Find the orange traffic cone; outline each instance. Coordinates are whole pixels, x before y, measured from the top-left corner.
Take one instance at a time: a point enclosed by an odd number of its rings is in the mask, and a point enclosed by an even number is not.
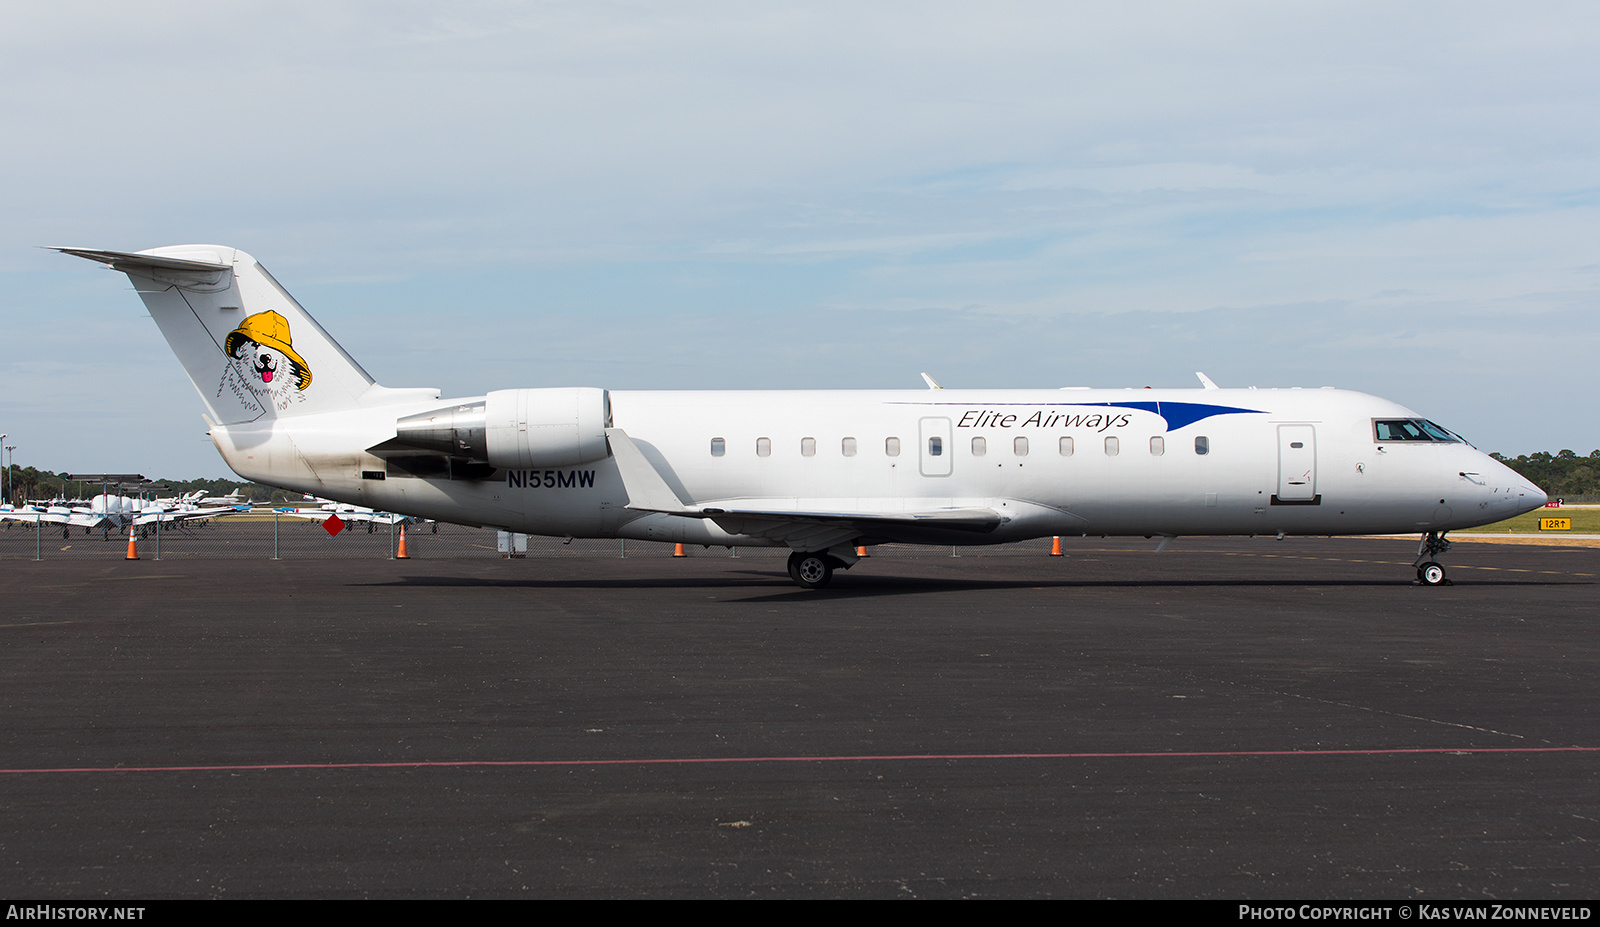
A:
[[[867,547],[863,545],[856,546],[856,554],[858,558],[864,558],[869,557]]]
[[[409,559],[409,555],[407,551],[407,545],[405,527],[402,523],[400,529],[396,559]]]
[[[126,556],[125,560],[139,560],[136,545],[136,533],[134,528],[130,526]]]
[[[1060,536],[1054,536],[1050,556],[1056,557],[1063,556]]]
[[[680,542],[676,544],[673,556],[677,558],[681,558],[686,556],[683,543]]]

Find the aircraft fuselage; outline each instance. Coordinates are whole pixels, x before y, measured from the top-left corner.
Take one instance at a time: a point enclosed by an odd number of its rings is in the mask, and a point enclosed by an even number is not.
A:
[[[865,539],[981,544],[1055,535],[1365,534],[1440,531],[1491,523],[1543,504],[1545,495],[1507,467],[1459,440],[1378,440],[1374,422],[1419,419],[1415,412],[1375,396],[1339,390],[974,390],[747,392],[609,392],[613,424],[627,432],[679,497],[689,503],[753,499],[806,511],[888,512],[970,507],[992,508],[1005,520],[987,533],[920,528],[909,536]],[[436,400],[396,409],[354,410],[212,430],[220,451],[241,476],[375,509],[555,536],[632,538],[749,546],[778,541],[726,529],[714,519],[633,511],[614,457],[571,465],[498,468],[478,479],[423,478],[360,450],[394,437],[396,417],[441,406]]]

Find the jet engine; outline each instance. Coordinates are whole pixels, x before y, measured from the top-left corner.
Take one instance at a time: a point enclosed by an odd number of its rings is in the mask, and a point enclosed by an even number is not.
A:
[[[492,391],[485,398],[397,419],[397,443],[476,461],[483,461],[499,469],[523,469],[569,466],[602,459],[610,455],[605,432],[611,421],[608,391],[596,388],[549,388]]]

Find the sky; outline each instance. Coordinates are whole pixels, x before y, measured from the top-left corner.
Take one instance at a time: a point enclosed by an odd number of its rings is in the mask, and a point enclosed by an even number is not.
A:
[[[380,383],[472,395],[499,388],[582,385],[616,389],[921,388],[924,370],[948,387],[1198,387],[1197,369],[1225,387],[1337,386],[1386,396],[1502,454],[1600,445],[1600,7],[1592,3],[1359,2],[1063,3],[204,2],[10,4],[0,11],[0,164],[8,181],[0,188],[0,425],[19,465],[188,479],[229,475],[206,436],[198,398],[123,275],[40,247],[62,245],[129,250],[184,243],[228,244],[254,254]]]

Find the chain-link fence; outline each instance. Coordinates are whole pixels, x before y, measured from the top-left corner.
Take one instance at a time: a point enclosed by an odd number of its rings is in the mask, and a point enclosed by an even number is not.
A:
[[[352,522],[334,536],[319,522],[285,515],[251,514],[172,524],[142,526],[133,530],[134,554],[140,559],[384,559],[400,555],[401,527],[375,522]],[[523,535],[442,523],[422,523],[404,528],[405,556],[414,559],[597,557],[674,557],[679,549],[672,543],[611,539],[569,539]],[[129,553],[129,529],[104,526],[91,529],[7,522],[0,529],[0,560],[126,559]],[[1048,555],[1051,543],[1049,538],[1015,544],[967,548],[885,545],[870,548],[868,556]],[[750,547],[709,547],[683,544],[682,557],[780,558],[789,554],[786,548]]]

